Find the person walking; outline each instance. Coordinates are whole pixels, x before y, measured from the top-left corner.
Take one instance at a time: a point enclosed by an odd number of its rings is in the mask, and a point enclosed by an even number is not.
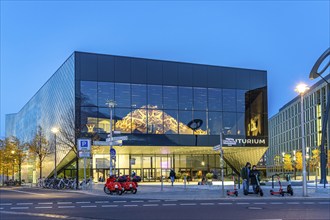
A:
[[[171,183],[172,187],[175,180],[175,176],[176,174],[174,170],[172,169],[171,168],[170,173],[170,174]]]
[[[250,179],[250,182],[253,188],[253,192],[256,193],[256,189],[258,184],[257,183],[257,177],[259,182],[260,182],[260,173],[257,169],[257,166],[255,165],[253,165],[249,175]]]
[[[243,180],[243,191],[244,195],[248,195],[249,191],[249,185],[250,169],[251,165],[248,161],[245,166],[245,167],[242,168],[241,172],[241,176]]]

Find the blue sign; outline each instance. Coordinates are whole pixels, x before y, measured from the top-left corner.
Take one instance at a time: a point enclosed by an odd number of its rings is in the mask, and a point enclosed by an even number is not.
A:
[[[116,150],[112,148],[111,150],[110,148],[110,155],[112,156],[116,156]]]
[[[78,151],[90,151],[91,149],[91,140],[89,139],[78,139]]]

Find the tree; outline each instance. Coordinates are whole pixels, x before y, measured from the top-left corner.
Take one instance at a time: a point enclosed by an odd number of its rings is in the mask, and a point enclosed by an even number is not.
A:
[[[303,166],[303,163],[302,152],[298,151],[297,153],[296,151],[296,169],[298,170],[302,170]]]
[[[289,154],[285,154],[284,157],[283,166],[284,164],[284,170],[289,170],[289,171],[293,170],[291,155]]]
[[[49,146],[48,142],[43,132],[43,130],[41,126],[38,126],[37,131],[32,141],[28,144],[29,148],[29,152],[36,156],[38,159],[38,163],[40,172],[39,174],[39,178],[42,178],[42,164],[45,158],[50,154],[51,154],[51,150]]]
[[[311,166],[316,168],[320,162],[320,150],[318,149],[313,149],[312,152],[311,159],[310,157],[310,162]]]
[[[12,174],[14,174],[14,166],[17,165],[18,165],[19,177],[19,184],[21,184],[21,167],[23,162],[26,158],[25,148],[25,144],[21,144],[20,140],[16,137],[12,136],[10,137],[5,139],[4,159],[4,162],[6,166],[7,170],[7,177],[8,175],[8,169],[11,164],[12,166]]]

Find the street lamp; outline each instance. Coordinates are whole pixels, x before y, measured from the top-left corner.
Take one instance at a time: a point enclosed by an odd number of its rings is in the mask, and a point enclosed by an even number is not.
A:
[[[113,148],[113,144],[112,131],[112,114],[113,108],[114,108],[116,104],[115,101],[111,100],[108,100],[106,103],[107,107],[108,106],[110,110],[110,130],[109,134],[110,142],[110,153],[109,151],[110,156],[110,160],[109,173],[111,177],[113,174],[112,169],[113,171],[113,161],[112,157],[111,152]]]
[[[55,144],[54,142],[55,146],[54,144],[55,152],[54,151],[55,156],[54,154],[55,163],[54,178],[58,177],[57,176],[57,172],[56,168],[57,162],[57,156],[56,158],[57,154],[57,150],[56,141],[56,136],[59,130],[57,127],[53,127],[51,130],[54,135],[54,140]]]
[[[302,172],[303,176],[303,196],[306,197],[307,197],[307,189],[306,170],[306,155],[305,142],[305,138],[304,119],[304,112],[303,99],[304,93],[310,88],[305,84],[302,83],[298,85],[297,86],[295,90],[295,91],[299,93],[301,98],[300,102],[301,106],[301,126],[302,150],[303,164],[303,168]]]
[[[296,181],[296,150],[293,150],[293,156],[294,170],[294,177]]]

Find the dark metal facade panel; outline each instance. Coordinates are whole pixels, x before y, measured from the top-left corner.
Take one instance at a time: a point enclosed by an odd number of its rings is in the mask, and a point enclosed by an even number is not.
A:
[[[131,59],[127,57],[115,57],[115,82],[131,82]]]
[[[99,55],[97,58],[97,77],[98,75],[97,80],[102,82],[113,81],[114,81],[115,77],[114,59],[115,58],[111,56]]]
[[[145,83],[147,80],[147,63],[142,59],[136,59],[132,58],[131,61],[131,83]]]
[[[163,77],[162,62],[160,61],[149,60],[144,62],[148,63],[147,64],[147,83],[150,84],[162,85],[163,82],[162,81]]]

